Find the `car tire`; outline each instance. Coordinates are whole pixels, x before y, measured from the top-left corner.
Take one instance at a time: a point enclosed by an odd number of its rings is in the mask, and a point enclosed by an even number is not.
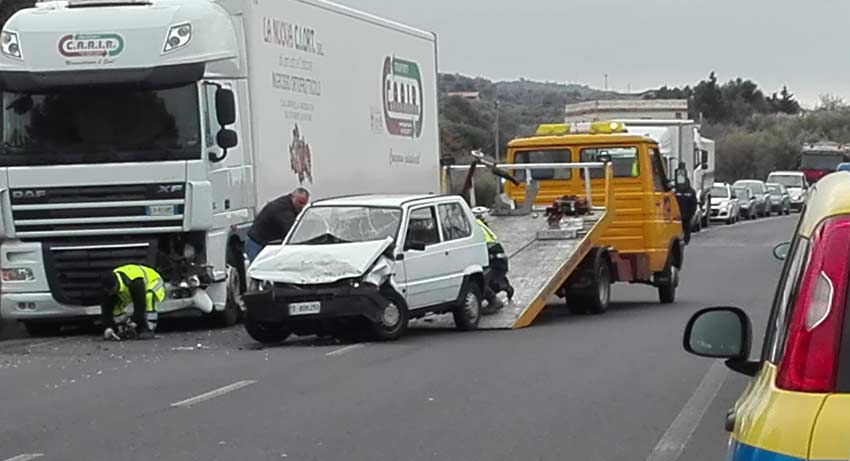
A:
[[[456,329],[463,331],[468,331],[477,329],[481,315],[481,291],[477,284],[471,280],[467,280],[465,287],[459,300],[452,312]]]
[[[57,322],[27,321],[22,324],[30,337],[48,337],[57,336],[61,333],[62,324]]]
[[[678,282],[678,269],[673,264],[669,263],[663,273],[668,282],[657,286],[659,297],[660,304],[671,304],[675,302]]]
[[[226,328],[235,325],[242,319],[244,311],[245,274],[244,269],[244,257],[241,256],[241,251],[234,245],[229,245],[226,262],[228,275],[227,282],[227,295],[225,307],[223,311],[213,312],[213,321],[214,325],[220,328]]]
[[[381,293],[388,303],[384,310],[381,322],[373,324],[373,336],[379,341],[394,341],[399,339],[406,332],[408,324],[408,311],[406,303],[402,296],[401,296],[392,289],[383,289]]]
[[[291,330],[284,322],[264,322],[258,321],[252,318],[250,312],[245,317],[244,326],[246,331],[253,340],[265,345],[283,343],[291,334]]]

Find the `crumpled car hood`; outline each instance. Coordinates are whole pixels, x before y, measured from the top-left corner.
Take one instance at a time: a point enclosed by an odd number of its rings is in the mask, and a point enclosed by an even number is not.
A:
[[[345,279],[363,276],[392,243],[392,238],[380,241],[319,245],[287,245],[267,246],[257,257],[248,269],[248,276],[253,279],[272,282],[304,285],[333,283]]]

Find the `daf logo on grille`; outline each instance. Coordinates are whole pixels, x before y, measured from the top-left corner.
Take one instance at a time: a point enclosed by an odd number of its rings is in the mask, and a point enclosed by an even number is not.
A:
[[[183,191],[183,185],[179,184],[177,185],[159,185],[159,188],[158,193],[165,193],[163,194],[175,193]]]
[[[47,196],[47,190],[16,190],[12,192],[12,197],[18,199],[27,199],[42,198]]]

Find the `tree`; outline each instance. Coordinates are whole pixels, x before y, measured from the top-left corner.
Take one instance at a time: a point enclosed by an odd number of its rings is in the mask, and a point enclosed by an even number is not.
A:
[[[712,71],[707,80],[703,80],[694,88],[694,102],[696,112],[704,115],[708,120],[717,121],[725,121],[726,115],[725,106],[721,89],[718,85],[715,72]]]
[[[797,114],[801,112],[801,107],[795,99],[794,95],[788,90],[787,86],[783,86],[778,98],[774,94],[774,100],[776,111],[788,114]]]
[[[832,94],[826,93],[820,95],[816,110],[821,111],[845,111],[850,110],[850,105],[848,105],[844,98]]]

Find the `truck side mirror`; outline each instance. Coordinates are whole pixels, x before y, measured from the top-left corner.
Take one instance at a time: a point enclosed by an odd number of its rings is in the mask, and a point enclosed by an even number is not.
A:
[[[219,125],[222,127],[233,124],[236,120],[236,110],[234,93],[229,89],[220,87],[216,91],[215,97],[217,118]]]
[[[236,131],[230,129],[222,128],[217,134],[217,142],[218,146],[225,150],[230,149],[234,147],[238,144],[238,135]]]

